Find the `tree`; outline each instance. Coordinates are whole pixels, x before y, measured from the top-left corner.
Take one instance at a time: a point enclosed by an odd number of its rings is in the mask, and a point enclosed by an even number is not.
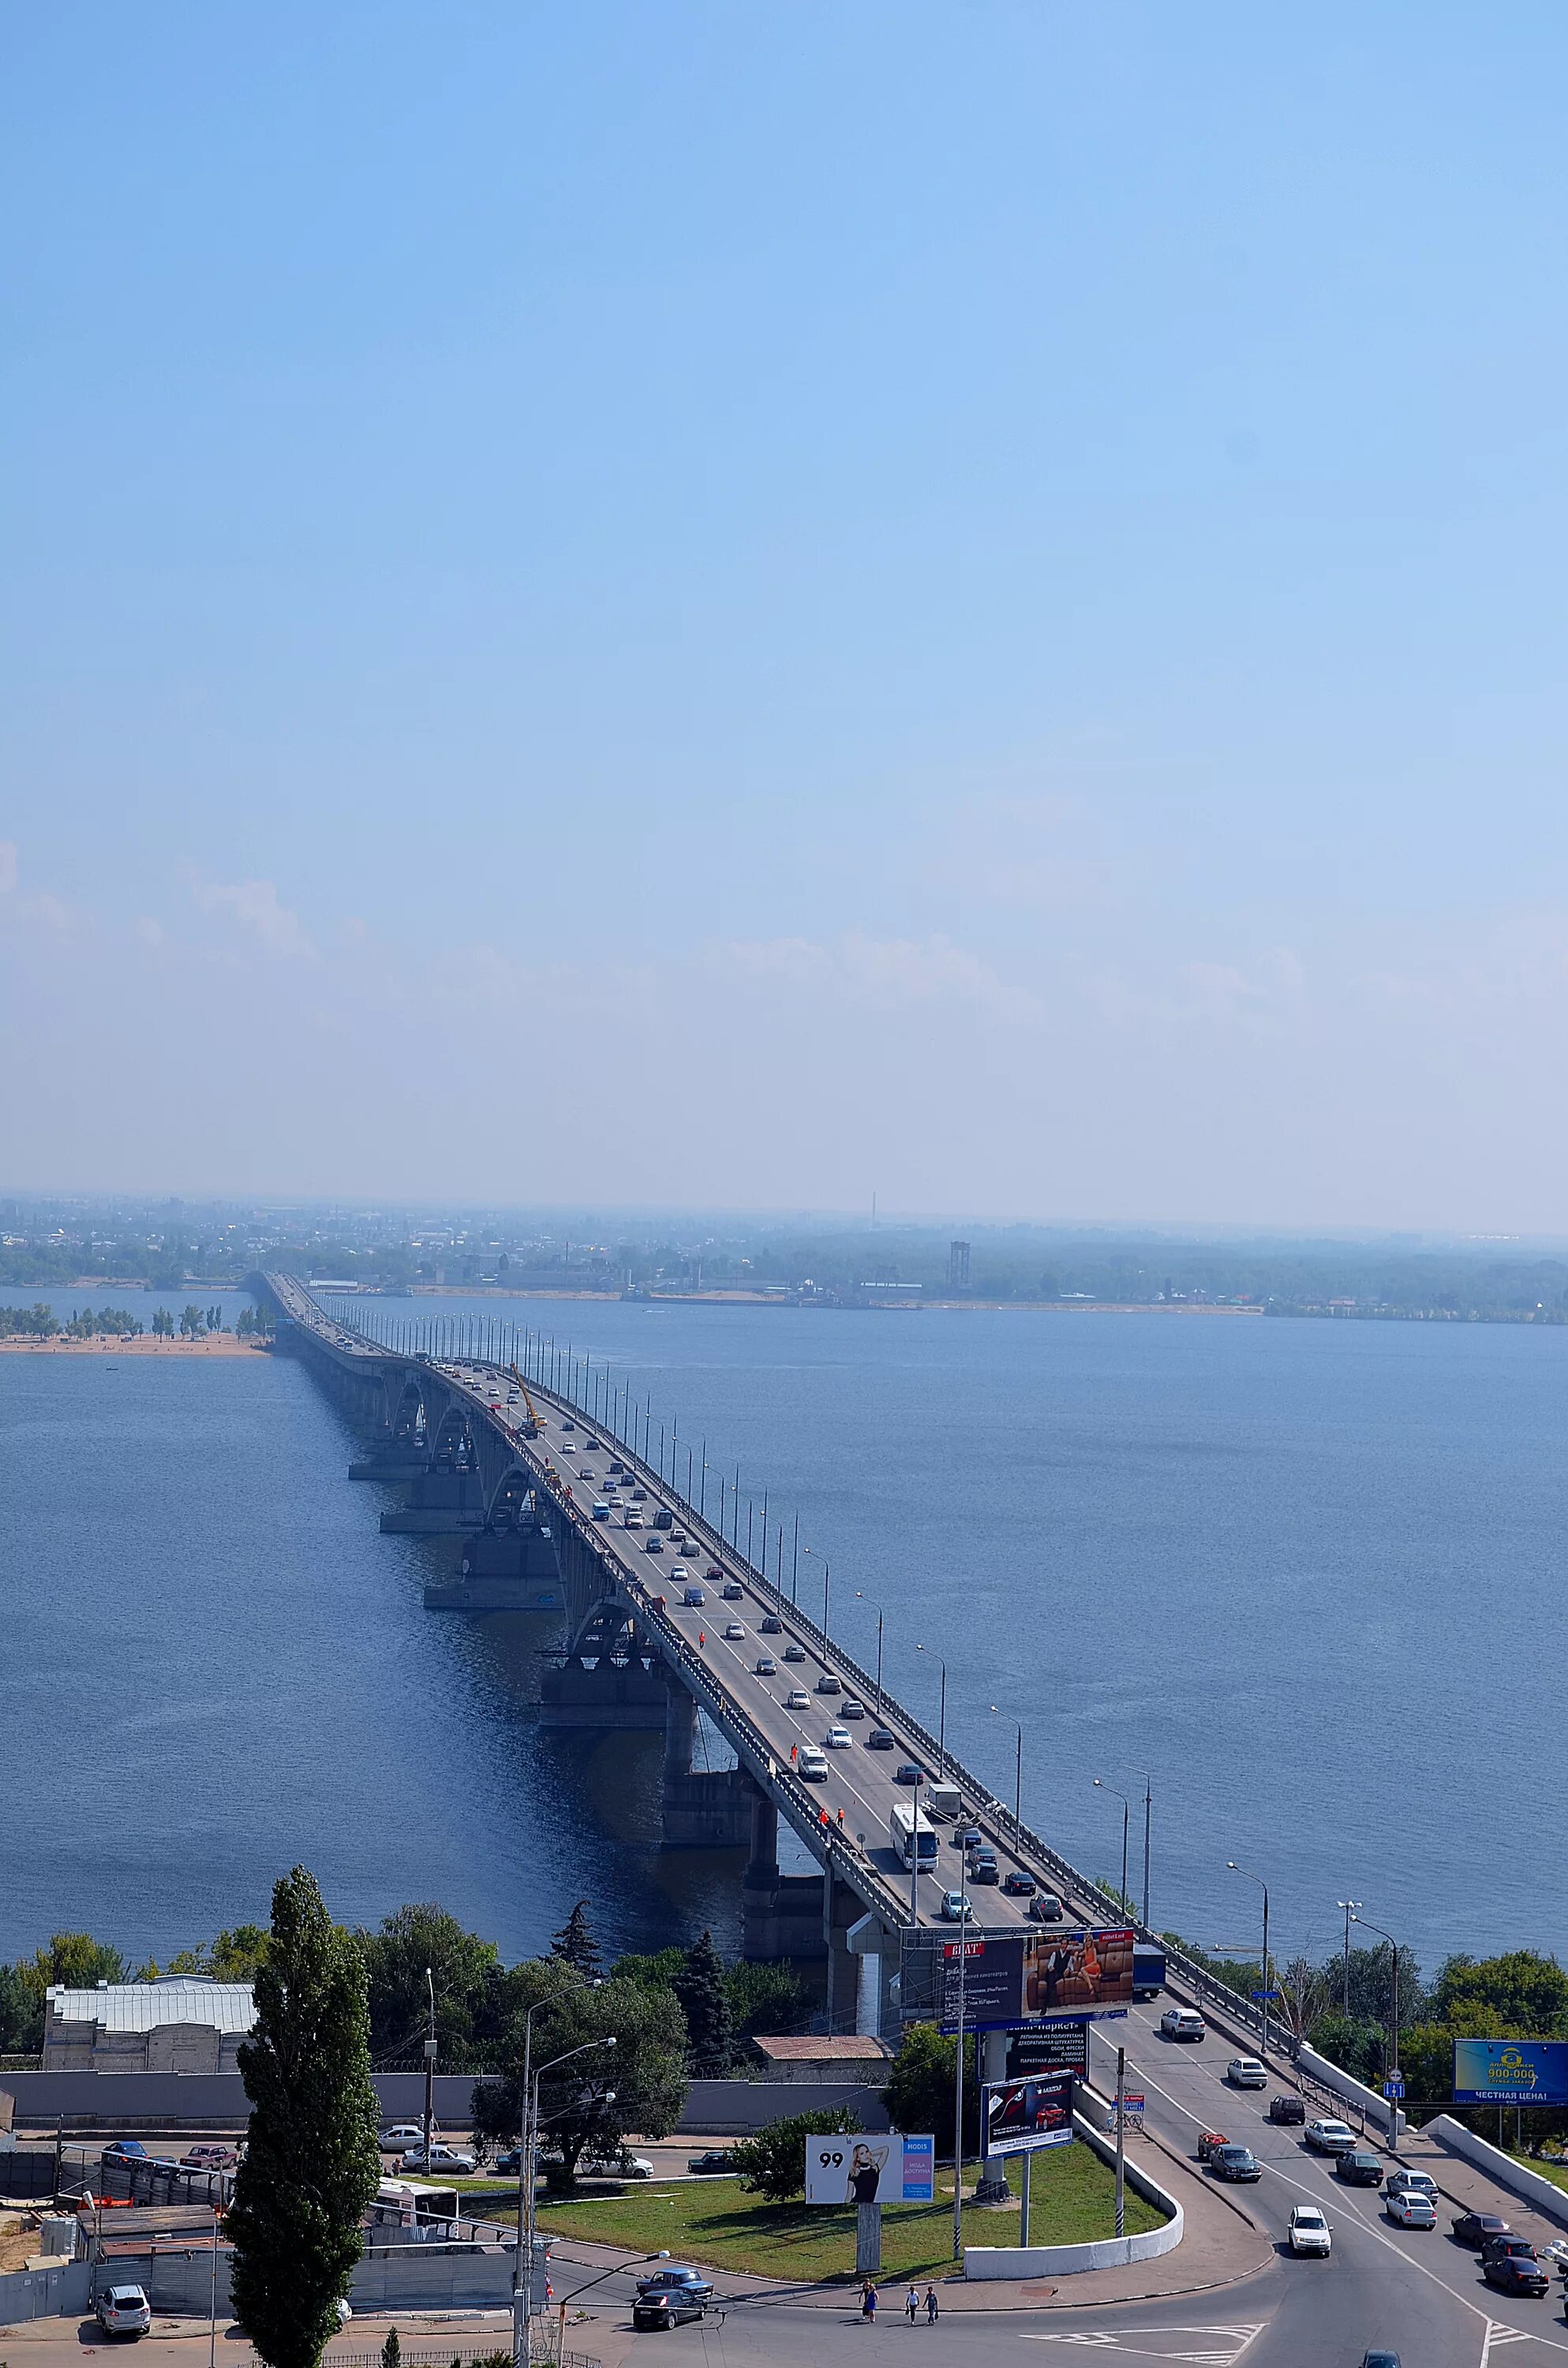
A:
[[[910,2132],[932,2131],[937,2154],[951,2157],[954,2147],[955,2038],[942,2034],[934,2024],[916,2023],[905,2032],[883,2096],[892,2126]],[[964,2127],[967,2151],[975,2151],[978,2146],[980,2101],[971,2040],[965,2039]]]
[[[797,2032],[804,2027],[809,2009],[808,1992],[798,1972],[789,1964],[740,1961],[726,1969],[725,1981],[736,2038],[743,2041],[761,2032],[777,2035]]]
[[[381,2368],[401,2368],[401,2347],[397,2329],[393,2326],[389,2331],[383,2345],[381,2354]]]
[[[552,1939],[550,1955],[570,1964],[587,1980],[598,1979],[602,1973],[602,1956],[587,1921],[585,1898],[579,1898],[574,1905],[566,1924]]]
[[[269,1935],[266,1929],[251,1923],[221,1931],[210,1948],[206,1968],[215,1981],[229,1983],[254,1982],[269,1947]]]
[[[384,1919],[377,1934],[360,1934],[368,1969],[371,2052],[376,2060],[417,2046],[426,2033],[429,2001],[426,1967],[434,1979],[437,2042],[441,2059],[465,2065],[470,2058],[490,1986],[501,1966],[496,1946],[469,1932],[437,1902],[407,1904]]]
[[[41,1991],[29,1980],[27,1968],[0,1962],[0,2052],[36,2053],[41,2047],[44,2023],[44,2002]]]
[[[559,2179],[570,2184],[584,2151],[614,2153],[631,2132],[656,2138],[672,2131],[686,2099],[685,2022],[674,1993],[613,1977],[593,1987],[563,1960],[549,1958],[517,1969],[539,2007],[533,2025],[532,2063],[536,2066],[613,2035],[617,2045],[578,2057],[545,2078],[540,2089],[541,2142],[559,2156]],[[520,2135],[523,2115],[522,2070],[524,2037],[520,2010],[505,2042],[503,2078],[475,2084],[472,2106],[476,2133],[513,2141]],[[519,2008],[526,1985],[518,1983]]]
[[[92,1988],[101,1982],[119,1984],[130,1979],[130,1966],[118,1950],[97,1941],[86,1932],[55,1932],[46,1949],[38,1949],[30,1964],[22,1971],[40,2000],[49,1986],[62,1986],[71,1988]]]
[[[844,2105],[780,2118],[761,2126],[753,2136],[732,2146],[729,2160],[744,2192],[761,2194],[771,2203],[782,2203],[804,2191],[807,2140],[812,2135],[859,2130],[862,2117],[855,2109]]]
[[[195,1340],[202,1332],[204,1322],[202,1310],[193,1303],[186,1304],[179,1320],[179,1328],[181,1335]]]
[[[1446,2021],[1478,2009],[1499,2020],[1498,2036],[1543,2038],[1568,2034],[1568,1975],[1552,1957],[1524,1949],[1479,1962],[1466,1955],[1450,1956],[1439,1969],[1429,2003],[1433,2020]]]
[[[733,2019],[723,1964],[712,1944],[710,1933],[705,1930],[699,1942],[689,1951],[685,1969],[674,1984],[689,2033],[688,2058],[691,2073],[698,2078],[726,2078],[732,2069],[733,2054]]]
[[[228,2226],[235,2248],[232,2283],[234,2312],[260,2357],[274,2368],[316,2368],[361,2251],[360,2220],[379,2184],[378,2106],[369,2073],[366,1972],[358,1941],[331,1924],[313,1876],[299,1866],[275,1886],[269,1946],[256,1975],[256,2023],[237,2058],[251,2107],[246,2151],[236,2178]]]

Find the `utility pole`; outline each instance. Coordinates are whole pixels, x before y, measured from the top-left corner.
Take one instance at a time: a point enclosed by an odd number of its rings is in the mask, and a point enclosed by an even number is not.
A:
[[[952,2257],[955,2261],[961,2260],[962,2248],[961,2222],[961,2176],[963,2147],[964,2019],[968,1931],[966,1916],[960,1919],[959,1937],[958,2029],[955,2057],[955,2130]]]
[[[430,2153],[433,2123],[433,2085],[437,2050],[433,1971],[427,1966],[426,1976],[428,1994],[428,2030],[424,2044],[425,2070],[424,2138],[424,2166],[426,2178],[431,2175]]]
[[[1115,2177],[1115,2235],[1119,2240],[1125,2233],[1124,2196],[1125,2191],[1125,2047],[1118,2047],[1116,2109],[1117,2131]]]
[[[1361,1903],[1347,1899],[1335,1902],[1345,1914],[1343,1958],[1342,2010],[1347,2021],[1350,2015],[1350,1926]]]

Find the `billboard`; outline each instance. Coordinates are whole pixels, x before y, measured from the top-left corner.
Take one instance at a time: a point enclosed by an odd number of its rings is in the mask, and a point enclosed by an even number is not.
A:
[[[1072,2021],[1052,2021],[1017,2033],[1011,2038],[1006,2055],[1006,2073],[1009,2080],[1067,2072],[1085,2081],[1088,2074],[1089,2028],[1086,2018]]]
[[[982,2093],[983,2154],[989,2157],[1023,2154],[1067,2144],[1073,2141],[1072,2110],[1074,2080],[1070,2073],[1059,2073],[1047,2078],[1017,2079],[985,2086]]]
[[[1055,1932],[1017,1931],[982,1935],[972,1933],[943,1942],[939,2021],[944,2031],[958,2029],[960,1957],[962,1964],[963,2016],[965,2028],[1014,2028],[1047,2018],[1095,2019],[1125,2014],[1134,1996],[1134,1935],[1131,1927]]]
[[[835,2205],[934,2202],[934,2135],[894,2133],[836,2133],[808,2137],[805,2147],[805,2199],[808,2204]]]
[[[1454,2043],[1453,2100],[1457,2104],[1512,2104],[1558,2106],[1568,2103],[1568,2042],[1537,2042],[1458,2039]]]

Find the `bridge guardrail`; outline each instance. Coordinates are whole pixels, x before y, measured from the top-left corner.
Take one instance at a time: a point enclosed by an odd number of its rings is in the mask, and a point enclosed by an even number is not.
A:
[[[1131,1922],[1141,1939],[1162,1950],[1180,1988],[1261,2038],[1262,2018],[1256,2006],[1222,1984],[1173,1942],[1139,1922],[1023,1821],[898,1702],[897,1719],[932,1769],[954,1782],[968,1794],[1020,1857],[1031,1858],[1064,1889],[1083,1899],[1108,1925]],[[607,1562],[591,1522],[545,1482],[540,1462],[506,1425],[513,1448],[620,1590],[641,1591],[640,1611],[659,1634],[669,1657],[703,1681],[692,1687],[720,1730],[746,1729],[748,1753],[779,1770],[771,1781],[789,1794],[827,1850],[828,1858],[863,1896],[869,1884],[879,1890],[878,1912],[892,1926],[909,1923],[908,1908],[850,1844],[815,1823],[820,1813],[798,1778],[784,1773],[766,1738],[672,1625],[654,1611],[646,1584]],[[877,1698],[877,1680],[670,1483],[596,1410],[529,1373],[528,1385],[534,1395],[614,1439],[624,1461],[676,1510],[686,1531],[697,1537],[714,1558],[744,1577],[824,1656],[853,1679],[864,1697]],[[385,1349],[360,1334],[370,1353],[439,1371],[442,1360]],[[278,1279],[290,1282],[322,1321],[339,1334],[349,1328],[326,1316],[297,1278]],[[456,1360],[505,1374],[506,1367],[460,1354]],[[475,1399],[475,1410],[493,1422],[490,1406]],[[1277,2023],[1282,2043],[1290,2035]]]

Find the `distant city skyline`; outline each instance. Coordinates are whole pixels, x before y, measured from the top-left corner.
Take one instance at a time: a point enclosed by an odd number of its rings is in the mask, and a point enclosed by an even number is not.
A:
[[[853,11],[733,11],[711,0],[402,11],[278,0],[265,27],[178,4],[152,24],[93,0],[13,24],[0,97],[0,166],[18,241],[3,416],[14,461],[0,559],[0,1188],[482,1201],[923,1211],[931,1218],[1559,1236],[1568,1162],[1568,686],[1562,672],[1568,328],[1555,298],[1568,181],[1558,118],[1568,22],[1535,0],[1498,22],[1459,8],[1276,12],[866,0]]]

